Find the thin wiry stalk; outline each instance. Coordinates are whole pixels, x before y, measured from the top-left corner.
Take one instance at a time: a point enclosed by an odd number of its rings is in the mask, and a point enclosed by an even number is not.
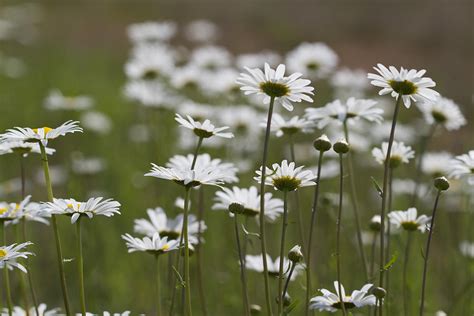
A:
[[[28,282],[32,299],[36,314],[39,315],[38,303],[35,289],[31,270],[29,258],[28,257],[24,260],[26,261],[27,277]],[[25,218],[21,218],[21,225],[23,243],[27,241],[27,237],[26,222]]]
[[[430,224],[429,231],[428,239],[426,245],[424,256],[424,261],[423,276],[422,283],[421,296],[420,311],[419,315],[422,316],[424,312],[425,290],[426,281],[427,269],[429,254],[429,253],[432,237],[434,226],[435,217],[439,199],[442,191],[438,190],[434,205],[431,222]]]
[[[351,201],[353,208],[356,227],[356,233],[359,250],[366,279],[367,282],[369,278],[368,268],[362,237],[361,225],[360,223],[358,202],[357,193],[355,182],[355,178],[353,166],[353,155],[351,150],[348,153],[348,164],[347,162],[349,176],[350,190],[350,195]],[[343,128],[346,141],[350,143],[347,121],[344,121]]]
[[[188,224],[189,202],[189,194],[190,188],[185,188],[184,210],[183,223],[184,247],[185,247],[184,252],[185,256],[184,257],[184,267],[185,289],[185,301],[187,316],[192,316],[191,297],[190,279],[189,260],[189,247]]]
[[[266,246],[265,223],[265,219],[264,215],[265,207],[265,197],[264,199],[265,191],[266,165],[268,156],[268,148],[270,136],[271,123],[272,119],[274,102],[274,97],[271,97],[269,106],[264,144],[262,162],[262,169],[260,183],[260,208],[259,219],[260,237],[262,254],[264,281],[267,315],[273,315],[272,311],[272,307],[270,295],[269,280],[268,270],[268,266],[266,258]]]
[[[408,267],[409,258],[411,242],[412,242],[412,232],[409,231],[408,233],[406,245],[405,250],[405,254],[403,268],[403,282],[402,286],[403,297],[404,315],[407,316],[409,315],[409,290],[407,281]]]
[[[199,152],[199,150],[202,144],[203,140],[203,138],[201,137],[199,137],[195,150],[193,157],[192,165],[191,166],[191,170],[195,170],[194,169],[197,159]]]
[[[388,174],[390,166],[391,149],[393,144],[396,125],[399,110],[402,99],[400,95],[396,101],[392,122],[386,157],[384,163],[384,173],[381,204],[381,210],[380,215],[381,219],[380,242],[380,254],[379,263],[380,267],[379,272],[379,287],[383,288],[384,282],[384,273],[385,257],[384,259],[385,227],[384,223],[385,221],[385,211],[388,188]],[[379,306],[379,316],[383,316],[383,308],[381,303]]]
[[[318,161],[318,165],[316,183],[314,194],[312,209],[310,225],[307,253],[306,260],[307,265],[306,268],[306,306],[305,315],[307,316],[309,313],[309,307],[310,297],[312,289],[311,278],[311,261],[312,241],[318,202],[320,183],[321,169],[324,151],[320,151]]]
[[[83,259],[82,240],[81,219],[81,215],[77,220],[76,224],[77,246],[77,264],[79,279],[79,288],[81,308],[81,312],[83,316],[86,316],[87,311],[86,306],[85,297],[84,276]]]
[[[204,214],[204,190],[202,185],[199,189],[198,206],[198,239],[199,243],[196,248],[197,270],[197,280],[199,293],[200,303],[203,315],[206,316],[207,314],[206,302],[205,295],[202,272],[202,260],[201,243],[200,243],[202,235],[202,222]]]
[[[157,316],[161,316],[162,312],[161,311],[161,302],[160,283],[160,273],[159,256],[157,253],[155,256],[155,269],[156,289],[156,310]]]
[[[342,154],[339,154],[340,175],[339,178],[339,205],[337,221],[336,249],[337,269],[337,276],[338,286],[339,298],[342,311],[344,316],[346,315],[346,311],[344,303],[344,298],[342,294],[341,273],[340,245],[340,236],[341,224],[342,214],[343,192],[343,161]]]
[[[285,249],[286,230],[288,225],[287,220],[288,215],[287,198],[288,192],[283,190],[284,198],[284,211],[283,215],[282,228],[280,246],[280,257],[279,268],[278,291],[278,315],[281,315],[283,308],[283,301],[284,297],[282,296],[283,292],[284,265]]]
[[[392,166],[389,170],[388,193],[389,195],[388,200],[388,204],[387,213],[391,212],[392,210],[392,205],[393,193],[392,189],[393,175],[393,170]],[[390,293],[390,280],[389,275],[390,277],[390,271],[387,271],[386,276],[386,285],[385,289],[387,294],[386,294],[384,302],[387,315],[390,315],[390,301],[389,297]],[[385,258],[390,258],[390,254],[391,228],[390,222],[388,222],[387,229],[387,246],[386,251]]]
[[[305,252],[306,246],[306,242],[304,236],[305,236],[304,229],[302,212],[300,210],[299,192],[295,190],[294,195],[294,202],[295,200],[294,210],[297,215],[298,225],[299,229],[298,229],[300,237],[301,243],[302,249],[303,247],[303,252]],[[296,159],[294,147],[294,143],[292,135],[290,133],[289,137],[289,141],[290,149],[291,160],[296,164]]]
[[[55,240],[56,249],[57,255],[57,262],[58,266],[62,292],[66,315],[71,315],[71,311],[70,306],[68,295],[66,279],[64,268],[64,264],[62,252],[60,236],[56,216],[55,214],[52,214],[51,219]],[[48,160],[45,148],[41,142],[39,142],[41,153],[41,157],[43,165],[44,176],[47,189],[48,201],[52,203],[54,198],[51,180],[50,177]]]
[[[5,265],[3,269],[4,273],[4,282],[6,298],[9,316],[12,316],[13,306],[10,287],[9,272],[7,266]],[[6,236],[5,222],[3,220],[0,224],[1,231],[0,234],[2,237],[2,244],[6,246],[7,239]]]
[[[243,306],[245,311],[244,315],[249,316],[250,314],[250,306],[248,292],[246,276],[244,257],[243,256],[240,241],[238,223],[238,215],[234,213],[234,228],[236,240],[237,249],[239,257],[240,269],[240,274],[242,286]]]
[[[291,262],[291,267],[286,280],[282,295],[282,299],[283,301],[285,297],[288,289],[289,283],[296,266],[296,264],[295,262]]]
[[[26,283],[25,274],[28,274],[20,270],[17,270],[16,272],[18,276],[20,290],[23,302],[25,308],[26,316],[29,316],[29,311],[30,307],[29,302]],[[16,235],[16,239],[20,244],[22,239],[20,236],[19,225],[15,225],[13,227],[15,237]],[[25,269],[29,269],[26,266]],[[20,219],[20,223],[21,221],[23,219]]]

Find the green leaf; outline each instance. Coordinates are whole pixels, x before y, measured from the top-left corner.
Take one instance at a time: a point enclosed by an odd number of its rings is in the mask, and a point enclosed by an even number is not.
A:
[[[389,270],[393,265],[396,261],[398,257],[398,252],[396,251],[392,256],[390,260],[391,261],[389,261],[385,264],[383,268],[385,272],[386,271]]]
[[[382,197],[383,193],[383,191],[377,182],[374,177],[371,177],[372,182],[376,190],[380,197]]]
[[[292,302],[288,307],[287,306],[283,312],[283,315],[288,315],[297,307],[300,302],[300,300],[296,299],[295,298],[294,302]]]
[[[182,287],[184,288],[185,286],[185,282],[179,272],[175,267],[176,266],[172,266],[173,271],[174,271],[179,282],[178,281],[177,288]]]
[[[257,233],[253,233],[248,231],[242,223],[241,227],[242,225],[242,229],[246,236],[254,236],[260,238],[260,235]]]

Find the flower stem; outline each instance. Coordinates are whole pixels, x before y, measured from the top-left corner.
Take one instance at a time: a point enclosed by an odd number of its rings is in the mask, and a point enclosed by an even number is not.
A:
[[[387,213],[391,212],[392,210],[392,205],[393,193],[392,189],[393,175],[393,169],[391,166],[389,170],[388,193],[388,200]],[[384,302],[387,315],[390,315],[390,301],[389,297],[390,293],[389,289],[390,287],[390,272],[391,271],[387,270],[386,275],[386,287],[385,285],[386,294]],[[390,258],[390,251],[391,231],[391,227],[390,223],[388,223],[387,228],[387,244],[385,258]]]
[[[423,277],[422,282],[421,297],[420,310],[419,315],[422,316],[424,312],[425,290],[426,281],[427,269],[428,259],[431,242],[434,226],[435,217],[439,199],[440,196],[442,191],[440,190],[439,189],[435,200],[432,216],[432,217],[429,229],[429,233],[425,251],[424,256],[424,260]]]
[[[403,297],[404,315],[407,316],[409,315],[409,292],[407,280],[408,268],[409,257],[410,253],[410,249],[412,238],[412,232],[409,231],[408,233],[406,245],[405,250],[405,254],[403,268]]]
[[[237,249],[239,257],[240,267],[240,274],[242,286],[243,305],[245,311],[244,315],[248,316],[250,315],[250,311],[249,306],[250,306],[249,301],[247,285],[245,266],[244,260],[241,247],[239,234],[238,223],[238,215],[234,213],[234,227],[236,239]]]
[[[155,266],[156,272],[155,270],[156,284],[156,314],[157,316],[161,316],[162,312],[161,311],[161,302],[160,283],[160,273],[159,256],[157,253],[155,256]]]
[[[303,222],[303,218],[302,214],[300,210],[299,196],[299,192],[296,190],[294,193],[294,199],[295,203],[294,208],[296,215],[297,213],[298,229],[299,233],[302,247],[303,248],[303,252],[305,252],[306,246],[304,228]],[[288,135],[290,148],[291,161],[293,161],[296,165],[296,159],[294,147],[294,143],[292,135]]]
[[[3,267],[4,275],[4,282],[6,298],[9,316],[12,316],[13,308],[10,285],[9,274],[8,267],[5,263],[5,266]],[[3,220],[0,224],[1,231],[0,233],[2,237],[2,242],[6,247],[6,234],[5,223]]]
[[[184,240],[183,235],[183,231],[184,227],[183,225],[181,232],[179,243],[179,250],[177,251],[176,260],[176,267],[177,271],[180,271],[181,261],[182,251]],[[171,302],[170,301],[169,316],[171,316],[175,314],[173,312],[176,299],[176,295],[177,287],[178,277],[175,278],[174,286],[172,287]]]
[[[286,230],[288,223],[288,207],[287,198],[288,192],[283,190],[284,197],[283,202],[284,200],[284,208],[282,225],[282,229],[280,247],[279,277],[278,282],[278,315],[281,315],[283,310],[283,287],[284,271],[285,245]]]
[[[76,223],[76,239],[77,245],[76,243],[77,249],[77,264],[79,279],[79,289],[82,315],[85,316],[87,312],[86,307],[85,299],[84,278],[83,260],[82,239],[81,220],[81,216],[80,215]]]
[[[183,225],[184,245],[185,249],[184,250],[184,268],[185,290],[185,302],[186,308],[185,308],[187,316],[192,316],[191,297],[190,281],[189,258],[189,249],[188,226],[189,201],[190,188],[186,187],[185,189],[184,208]]]
[[[205,294],[202,273],[202,256],[201,245],[200,241],[202,236],[202,224],[204,213],[204,189],[202,185],[199,189],[198,206],[198,239],[199,243],[196,247],[197,272],[197,281],[198,285],[199,295],[202,311],[202,315],[206,316],[207,312]]]
[[[385,211],[387,195],[388,179],[388,175],[390,167],[390,163],[391,151],[393,143],[398,114],[400,106],[402,99],[400,95],[396,101],[395,107],[393,115],[391,128],[386,157],[384,163],[384,171],[383,186],[380,217],[381,217],[380,244],[380,254],[379,263],[380,267],[379,272],[379,287],[383,288],[384,280],[384,267],[385,263],[384,252],[385,251],[384,247],[385,239],[384,241],[385,233]],[[379,316],[383,316],[383,308],[381,303],[379,306]]]
[[[268,148],[270,135],[270,131],[273,112],[274,101],[275,97],[271,97],[268,112],[267,123],[265,135],[263,152],[262,163],[262,169],[260,183],[260,207],[259,220],[260,236],[262,255],[264,280],[265,292],[267,315],[273,315],[272,311],[272,307],[270,295],[268,268],[266,257],[267,254],[266,249],[265,220],[264,214],[265,208],[265,197],[264,199],[265,191],[266,165],[268,156]]]
[[[38,307],[38,303],[35,289],[31,270],[29,257],[28,259],[28,257],[24,260],[26,261],[27,277],[28,283],[30,290],[30,292],[35,310],[36,314],[40,315]],[[25,218],[21,218],[21,225],[23,243],[27,241],[27,237],[26,222]]]
[[[199,137],[195,150],[193,157],[192,165],[191,166],[191,170],[194,170],[195,165],[197,160],[198,154],[203,141],[203,138],[201,137]]]
[[[52,213],[51,220],[54,233],[55,241],[57,256],[57,261],[58,265],[64,304],[67,316],[71,315],[71,313],[68,295],[66,279],[64,268],[63,258],[60,237],[56,216],[56,215]],[[40,142],[39,143],[41,152],[41,156],[46,186],[47,188],[48,201],[53,202],[53,192],[52,185],[50,177],[48,160],[45,149],[44,145]]]
[[[296,266],[296,264],[295,262],[291,262],[291,267],[289,272],[288,277],[286,280],[282,295],[282,299],[283,301],[285,297],[288,289],[289,283],[293,273]]]
[[[310,297],[312,289],[311,280],[311,257],[313,234],[314,228],[317,209],[320,184],[321,169],[324,151],[320,151],[318,161],[318,165],[316,183],[314,194],[312,209],[311,217],[309,234],[306,261],[307,265],[306,266],[306,308],[305,315],[309,315],[309,307]]]
[[[356,233],[359,250],[366,279],[367,282],[369,278],[368,268],[362,237],[361,227],[359,215],[359,209],[357,200],[357,194],[355,182],[355,178],[353,166],[353,155],[352,151],[348,151],[348,168],[350,187],[350,195],[351,201],[353,208],[356,227]],[[345,120],[343,125],[346,141],[350,143],[348,130],[347,121]]]
[[[343,161],[342,154],[339,154],[340,175],[339,176],[339,205],[337,221],[336,249],[337,268],[337,272],[338,290],[340,303],[342,311],[344,316],[346,315],[346,313],[343,294],[342,295],[341,272],[340,247],[340,236],[341,224],[342,214],[343,192]]]

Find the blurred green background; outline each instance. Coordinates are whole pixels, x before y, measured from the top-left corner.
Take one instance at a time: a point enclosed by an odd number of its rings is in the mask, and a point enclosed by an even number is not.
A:
[[[177,151],[174,140],[177,136],[172,111],[162,114],[160,130],[171,142],[156,144],[135,144],[128,139],[128,126],[141,120],[136,106],[123,98],[122,89],[126,80],[122,69],[131,47],[126,35],[126,25],[147,20],[173,20],[182,25],[192,20],[206,18],[216,23],[222,32],[218,43],[236,54],[272,49],[283,54],[303,41],[323,41],[336,51],[343,66],[368,70],[378,62],[414,68],[426,68],[429,76],[437,82],[437,90],[460,104],[469,124],[460,131],[438,136],[431,146],[432,150],[450,150],[459,155],[474,146],[472,123],[473,115],[473,5],[471,1],[297,1],[208,1],[42,1],[37,3],[41,11],[41,19],[36,23],[37,39],[27,46],[13,41],[1,41],[0,52],[23,60],[27,68],[25,75],[14,79],[0,75],[0,131],[15,126],[56,126],[68,119],[80,119],[77,112],[47,112],[41,104],[51,89],[58,88],[67,95],[88,94],[96,100],[95,109],[109,115],[113,122],[112,132],[103,136],[90,133],[69,135],[52,143],[58,151],[50,160],[53,166],[69,160],[71,152],[80,151],[86,155],[104,157],[108,167],[98,175],[85,176],[71,175],[66,183],[55,187],[55,196],[85,199],[90,191],[100,191],[122,203],[122,215],[111,218],[95,218],[84,223],[84,242],[87,302],[92,312],[132,310],[132,314],[151,313],[154,305],[153,259],[144,254],[128,254],[120,235],[133,230],[133,219],[145,216],[146,207],[162,206],[171,214],[178,214],[173,207],[175,198],[182,195],[181,188],[171,183],[143,177],[151,161],[162,165]],[[210,315],[239,315],[241,306],[239,275],[231,223],[225,212],[207,212],[205,217],[208,228],[203,254],[206,297]],[[432,316],[437,309],[448,309],[458,296],[470,275],[465,259],[459,256],[457,246],[465,231],[464,216],[441,213],[439,229],[435,237],[430,274],[427,307]],[[33,271],[39,298],[50,306],[61,306],[61,295],[56,273],[55,256],[51,229],[43,225],[31,224],[34,247]],[[332,288],[334,260],[328,248],[334,240],[334,210],[330,207],[322,207],[316,239],[316,252],[321,254],[315,261],[328,263],[317,268],[318,280],[314,288]],[[351,236],[345,236],[344,263],[347,287],[351,289],[361,288],[364,277],[350,268],[359,264],[357,250]],[[18,176],[19,164],[13,156],[1,156],[0,161],[0,182]],[[65,219],[60,223],[66,257],[74,257],[74,241],[73,226]],[[252,302],[263,305],[263,290],[260,276],[249,271]],[[71,298],[78,309],[76,266],[66,265]],[[34,182],[30,182],[27,191],[36,200],[45,200],[45,188]],[[29,155],[26,172],[33,178],[40,168],[39,156]],[[304,301],[303,281],[301,277],[292,286],[291,295]],[[270,228],[270,252],[276,255],[276,240],[279,235],[279,224]],[[271,162],[280,159],[283,141],[273,139]],[[401,266],[393,268],[394,289],[400,288]],[[421,274],[421,258],[414,258],[411,274]],[[369,179],[358,180],[365,195],[370,196]],[[289,227],[292,241],[298,240],[294,220]],[[463,296],[460,300],[461,308],[452,315],[463,315],[460,310],[466,311],[466,300]],[[419,279],[415,278],[413,284],[414,302],[418,296]],[[322,191],[331,192],[337,183],[332,179]],[[315,96],[315,105],[320,106],[331,100]],[[347,212],[346,229],[352,232],[351,212]],[[196,292],[192,293],[196,315],[200,310]],[[2,1],[0,8],[20,3],[16,1]],[[371,198],[367,198],[364,209],[374,209]],[[406,200],[394,201],[399,208],[408,206]],[[257,241],[253,240],[252,253],[259,253]],[[368,211],[363,217],[365,223],[373,215]],[[311,196],[311,189],[303,191],[303,198]],[[13,300],[19,304],[18,287]],[[412,113],[407,111],[402,115],[409,120]],[[213,189],[205,192],[211,201]],[[12,194],[3,198],[13,200],[18,198]],[[419,253],[420,242],[412,251]],[[423,212],[430,212],[428,204]],[[403,239],[399,247],[403,251]]]

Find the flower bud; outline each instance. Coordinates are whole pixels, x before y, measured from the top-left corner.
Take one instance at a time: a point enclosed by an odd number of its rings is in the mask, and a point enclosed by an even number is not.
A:
[[[381,228],[381,222],[380,215],[374,215],[370,221],[369,226],[370,230],[376,232],[380,232]]]
[[[449,181],[445,178],[447,177],[439,177],[434,180],[434,185],[439,191],[443,191],[448,190],[448,189],[450,186]]]
[[[333,145],[333,149],[336,153],[340,154],[344,154],[348,152],[350,147],[349,146],[349,145],[345,139],[342,139],[338,141]]]
[[[386,295],[386,290],[380,287],[372,287],[370,291],[374,296],[380,300],[384,298]]]
[[[231,203],[228,208],[229,212],[236,214],[243,214],[245,210],[245,208],[242,204],[238,203]]]
[[[286,307],[290,306],[291,304],[291,298],[288,293],[286,293],[284,298],[283,299],[283,306]]]
[[[301,246],[297,245],[296,245],[289,251],[288,255],[288,259],[294,263],[298,263],[302,261],[303,259],[303,255],[301,250]]]
[[[314,148],[317,150],[321,152],[325,152],[331,149],[332,145],[330,141],[326,135],[324,133],[323,135],[316,139],[313,143]]]
[[[262,310],[261,306],[260,306],[256,304],[251,304],[250,307],[250,314],[253,315],[257,315],[261,314]]]

